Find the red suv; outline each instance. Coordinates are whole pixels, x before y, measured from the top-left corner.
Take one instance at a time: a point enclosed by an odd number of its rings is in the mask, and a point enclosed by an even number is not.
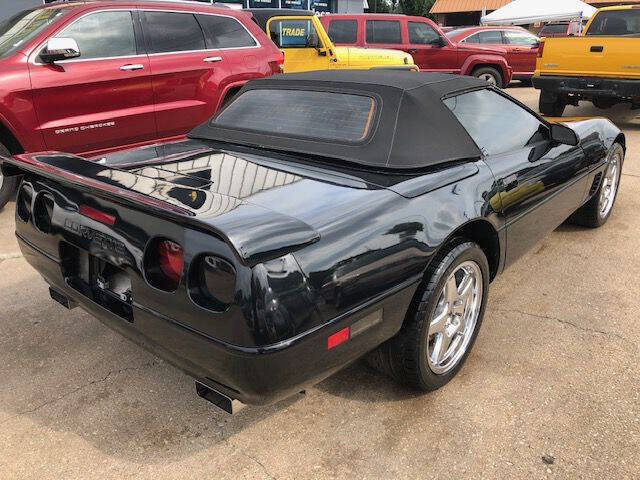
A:
[[[503,48],[506,52],[506,58],[513,70],[513,79],[524,80],[530,80],[534,73],[536,65],[536,61],[541,40],[535,35],[520,27],[468,27],[453,30],[446,33],[447,37],[454,42],[467,45],[486,45]]]
[[[580,20],[570,20],[572,21],[556,22],[545,24],[538,35],[541,37],[558,37],[579,36],[581,33],[582,25]]]
[[[0,26],[0,155],[47,150],[58,150],[91,156],[128,147],[179,137],[208,118],[247,81],[280,72],[283,55],[246,13],[192,3],[144,1],[94,1],[78,3],[59,3],[22,12]],[[0,175],[0,208],[13,196],[13,181]]]
[[[470,75],[485,79],[491,84],[504,87],[511,81],[512,71],[505,56],[507,51],[500,48],[475,45],[458,44],[449,40],[436,24],[427,18],[392,14],[333,14],[320,17],[321,21],[333,42],[338,45],[355,45],[363,47],[375,47],[401,50],[410,53],[421,71],[440,72]]]

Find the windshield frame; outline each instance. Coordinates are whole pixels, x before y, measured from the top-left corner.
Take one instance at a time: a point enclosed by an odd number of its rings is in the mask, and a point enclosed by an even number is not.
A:
[[[68,16],[73,9],[72,5],[58,5],[54,6],[40,7],[23,10],[5,21],[0,22],[0,59],[6,58],[24,49],[29,43],[38,38],[42,33],[53,25],[58,23],[62,19]],[[33,16],[26,25],[22,26],[13,36],[7,36],[3,41],[2,36],[9,33],[23,22],[31,16]],[[43,21],[32,30],[25,33],[22,31],[25,27],[29,27],[29,23],[35,20]],[[6,42],[13,42],[7,46]]]

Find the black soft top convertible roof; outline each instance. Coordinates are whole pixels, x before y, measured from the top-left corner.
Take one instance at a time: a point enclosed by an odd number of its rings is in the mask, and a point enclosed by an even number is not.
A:
[[[249,82],[240,93],[258,89],[288,89],[350,93],[371,96],[377,100],[377,110],[370,134],[364,142],[355,144],[324,141],[310,137],[298,138],[269,134],[240,128],[228,128],[216,124],[216,117],[206,124],[197,127],[189,134],[189,138],[226,142],[250,146],[339,159],[357,165],[398,170],[424,168],[454,161],[481,158],[481,152],[451,111],[442,101],[443,97],[468,90],[488,87],[486,83],[473,77],[388,70],[378,70],[352,71],[327,71],[296,74],[278,75]]]

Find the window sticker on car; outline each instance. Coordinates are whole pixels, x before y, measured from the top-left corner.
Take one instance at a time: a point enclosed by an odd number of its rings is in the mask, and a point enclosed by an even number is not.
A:
[[[281,48],[304,48],[308,46],[309,42],[309,37],[315,35],[315,29],[309,20],[277,20],[271,23],[270,30],[270,34],[273,41]]]

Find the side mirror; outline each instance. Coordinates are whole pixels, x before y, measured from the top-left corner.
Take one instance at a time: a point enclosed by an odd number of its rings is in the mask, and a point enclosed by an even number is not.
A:
[[[565,145],[576,146],[580,143],[577,135],[575,131],[568,127],[563,125],[557,124],[552,124],[550,133],[552,141],[556,143]]]
[[[433,45],[437,47],[440,48],[444,47],[448,45],[447,41],[441,36],[432,42],[432,46]]]
[[[316,32],[309,32],[307,39],[307,46],[316,49],[319,56],[327,56],[328,53],[321,43],[319,37]]]
[[[57,61],[80,57],[80,51],[76,41],[72,38],[50,38],[48,41],[44,50],[40,54],[40,59],[45,63],[53,64]]]

